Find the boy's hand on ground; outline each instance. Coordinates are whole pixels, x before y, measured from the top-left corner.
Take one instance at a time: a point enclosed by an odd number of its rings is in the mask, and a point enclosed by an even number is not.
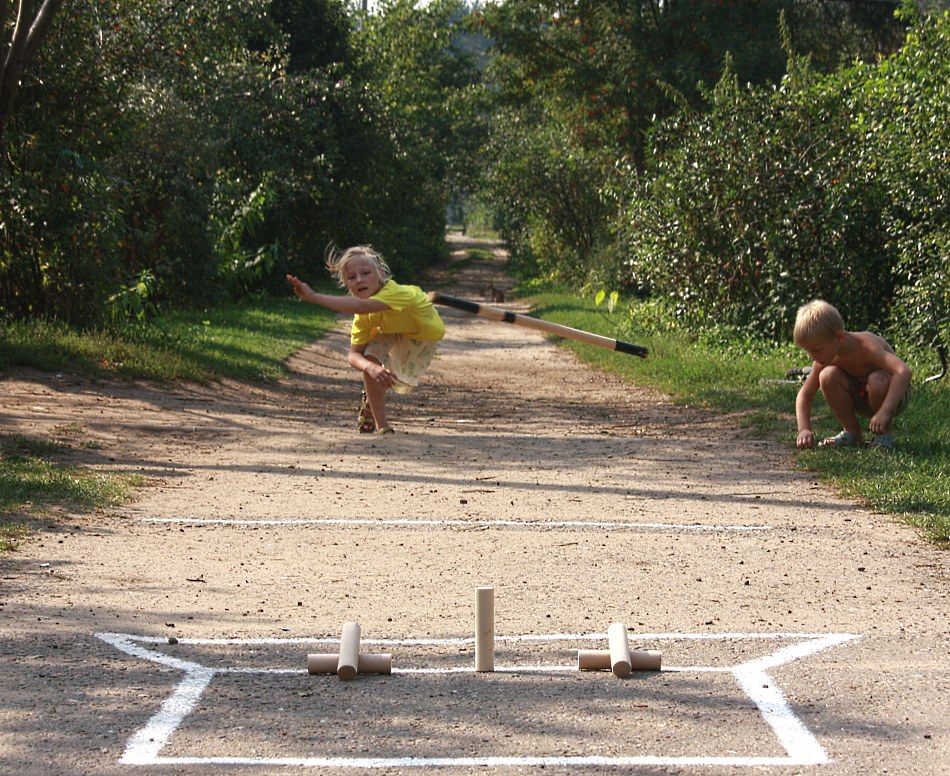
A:
[[[800,449],[812,448],[816,447],[816,440],[812,430],[804,430],[799,432],[797,439],[797,447]]]
[[[871,418],[869,425],[870,431],[875,434],[884,434],[889,432],[892,419],[890,413],[880,410]]]

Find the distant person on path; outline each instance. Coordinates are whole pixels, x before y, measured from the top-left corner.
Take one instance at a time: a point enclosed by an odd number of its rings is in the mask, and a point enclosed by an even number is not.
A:
[[[798,430],[797,443],[798,448],[814,448],[816,440],[811,428],[811,412],[813,400],[819,389],[842,427],[841,432],[820,442],[821,446],[848,447],[860,445],[864,439],[857,415],[870,418],[869,429],[873,436],[869,446],[884,449],[894,448],[894,441],[891,434],[894,418],[905,409],[911,398],[911,371],[907,364],[895,355],[889,343],[873,332],[846,332],[842,317],[836,308],[822,300],[814,300],[798,309],[794,331],[794,343],[808,352],[814,364],[796,398],[796,413]]]
[[[358,417],[358,428],[361,433],[393,434],[387,418],[386,391],[391,388],[398,393],[406,393],[417,384],[428,368],[445,333],[444,323],[424,292],[416,286],[397,284],[391,277],[391,271],[381,255],[369,246],[355,246],[343,252],[332,250],[327,257],[326,266],[336,277],[341,287],[347,288],[350,297],[317,293],[306,283],[291,275],[286,276],[295,294],[303,300],[342,313],[354,315],[347,362],[363,374],[363,389]]]

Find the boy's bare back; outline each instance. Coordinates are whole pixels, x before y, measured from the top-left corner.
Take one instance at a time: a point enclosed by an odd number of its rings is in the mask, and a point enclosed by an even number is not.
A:
[[[878,335],[868,331],[860,332],[846,332],[840,349],[837,355],[828,365],[837,366],[854,378],[860,381],[866,381],[871,373],[878,370],[882,370],[892,373],[893,367],[889,367],[890,357],[895,355],[893,350],[887,341]]]

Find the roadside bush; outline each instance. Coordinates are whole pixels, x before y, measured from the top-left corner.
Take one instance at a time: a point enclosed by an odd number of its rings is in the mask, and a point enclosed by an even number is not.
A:
[[[75,320],[97,320],[109,295],[114,289],[113,279],[118,272],[125,225],[117,204],[116,189],[122,185],[101,165],[87,156],[76,154],[57,144],[39,142],[19,157],[19,167],[5,177],[0,176],[0,311],[7,318],[42,317]]]
[[[871,323],[883,321],[892,292],[891,270],[894,262],[881,222],[886,195],[870,168],[856,164],[858,157],[846,96],[834,88],[834,82],[810,73],[804,62],[791,62],[789,78],[776,90],[741,88],[730,70],[710,96],[710,111],[700,114],[687,114],[658,125],[653,136],[651,161],[645,184],[635,180],[619,233],[631,257],[624,286],[643,286],[669,299],[676,314],[697,327],[713,323],[748,329],[775,340],[787,338],[798,305],[816,296],[833,300],[847,319]]]
[[[556,278],[569,283],[583,282],[587,272],[589,259],[599,241],[605,236],[611,210],[602,193],[606,177],[602,151],[574,142],[568,128],[554,109],[531,107],[526,110],[534,116],[530,119],[518,112],[503,112],[497,119],[488,152],[493,161],[488,178],[488,195],[497,211],[502,213],[503,236],[511,247],[514,268],[519,268],[526,274]]]
[[[889,244],[896,255],[894,308],[892,318],[895,327],[921,344],[929,344],[936,338],[950,340],[950,154],[950,12],[920,22],[908,36],[906,45],[897,55],[872,68],[861,68],[848,75],[854,91],[853,127],[862,154],[857,164],[877,172],[887,192],[887,204],[882,217]]]
[[[829,77],[814,74],[803,59],[789,58],[789,74],[779,89],[741,87],[729,69],[710,97],[708,112],[686,113],[657,125],[653,133],[646,176],[626,175],[626,206],[619,223],[618,238],[628,259],[616,284],[629,290],[645,289],[668,300],[673,313],[692,326],[728,325],[778,340],[788,337],[797,307],[812,297],[823,297],[837,305],[851,326],[889,329],[924,346],[950,331],[950,277],[947,270],[950,241],[950,122],[950,16],[946,14],[917,23],[900,53],[875,65],[859,65]]]

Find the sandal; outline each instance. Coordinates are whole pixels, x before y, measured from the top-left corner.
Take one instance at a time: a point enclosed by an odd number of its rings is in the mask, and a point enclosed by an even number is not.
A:
[[[832,437],[825,438],[820,442],[820,446],[841,447],[852,447],[857,446],[857,442],[852,434],[844,430]]]
[[[375,418],[369,405],[367,394],[364,390],[361,395],[361,399],[358,417],[358,429],[360,433],[366,434],[375,432],[376,428]]]
[[[395,433],[394,429],[388,426],[379,429],[376,433],[380,436],[389,434],[393,434]]]
[[[895,446],[895,442],[891,434],[880,434],[873,437],[869,444],[869,448],[887,450],[893,450]]]

